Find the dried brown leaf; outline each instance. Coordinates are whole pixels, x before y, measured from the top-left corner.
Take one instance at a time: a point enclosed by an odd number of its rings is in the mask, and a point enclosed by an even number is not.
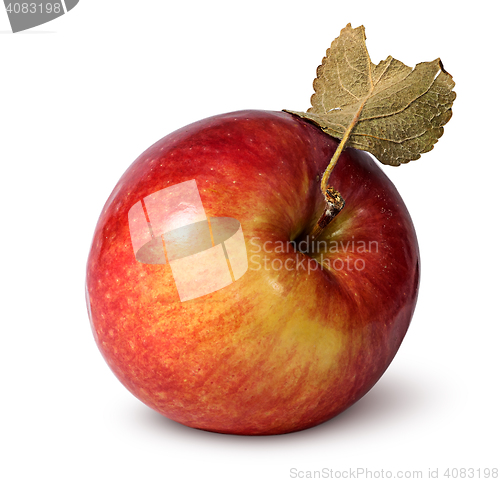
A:
[[[371,62],[365,43],[366,38],[363,26],[353,29],[349,23],[333,42],[317,72],[317,76],[313,84],[315,92],[311,98],[312,107],[306,112],[286,111],[310,120],[333,137],[341,139],[347,136],[345,146],[368,151],[385,164],[399,165],[419,158],[421,154],[430,150],[443,133],[443,126],[451,119],[453,102],[456,96],[453,88],[455,84],[450,74],[445,71],[440,60],[420,63],[413,69],[390,56],[376,65]]]

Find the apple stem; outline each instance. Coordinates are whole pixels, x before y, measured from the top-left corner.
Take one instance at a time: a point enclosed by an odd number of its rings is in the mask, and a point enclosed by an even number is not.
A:
[[[318,237],[321,233],[331,222],[337,216],[344,206],[345,202],[340,193],[331,187],[330,187],[326,189],[325,199],[326,201],[326,206],[322,215],[317,222],[310,234],[311,238],[314,239]]]
[[[327,192],[328,182],[331,174],[349,138],[352,131],[356,125],[359,119],[361,112],[361,108],[360,108],[345,131],[343,136],[329,164],[322,177],[321,186],[321,190],[323,193],[328,204]],[[366,98],[363,104],[366,102]]]
[[[354,127],[355,127],[360,115],[361,109],[360,109],[344,133],[343,137],[338,145],[330,162],[322,176],[321,185],[321,190],[325,198],[326,204],[325,210],[313,229],[311,236],[313,238],[317,238],[321,233],[342,209],[346,203],[339,192],[328,186],[329,179],[334,168],[347,142]]]

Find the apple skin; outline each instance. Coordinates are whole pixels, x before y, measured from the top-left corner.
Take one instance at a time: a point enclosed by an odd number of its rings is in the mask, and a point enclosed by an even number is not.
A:
[[[330,269],[273,269],[290,258],[321,268],[314,260],[321,254],[295,252],[289,242],[311,230],[324,208],[319,181],[339,142],[310,123],[288,113],[248,110],[210,117],[175,131],[150,147],[124,173],[107,201],[98,221],[88,259],[86,278],[86,299],[94,338],[109,367],[126,388],[148,406],[171,419],[194,428],[223,433],[252,435],[279,434],[306,429],[328,420],[348,408],[370,390],[391,363],[407,331],[416,304],[419,281],[419,251],[412,220],[396,188],[368,154],[347,148],[341,155],[329,182],[345,198],[345,207],[320,236],[329,242],[323,259],[358,260],[357,268]],[[248,271],[238,280],[218,291],[181,303],[168,263],[161,265],[139,263],[133,254],[127,211],[144,197],[168,186],[195,179],[207,215],[235,217],[242,225],[249,261]],[[355,252],[329,252],[334,243],[355,241]],[[372,243],[372,249],[358,252],[361,242]],[[277,252],[276,246],[284,245],[291,248],[288,253]]]

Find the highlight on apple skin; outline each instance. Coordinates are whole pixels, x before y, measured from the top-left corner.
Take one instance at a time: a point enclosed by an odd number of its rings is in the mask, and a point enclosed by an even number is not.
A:
[[[142,402],[169,418],[190,427],[222,433],[249,435],[281,434],[305,429],[325,422],[348,408],[370,390],[391,363],[408,329],[417,299],[419,279],[418,245],[411,218],[396,188],[367,153],[350,149],[343,151],[329,183],[342,194],[346,206],[315,241],[307,237],[325,207],[319,180],[339,143],[312,124],[288,113],[247,110],[210,117],[171,133],[146,150],[124,173],[106,203],[97,223],[88,259],[86,277],[86,298],[93,335],[103,358],[124,386]]]

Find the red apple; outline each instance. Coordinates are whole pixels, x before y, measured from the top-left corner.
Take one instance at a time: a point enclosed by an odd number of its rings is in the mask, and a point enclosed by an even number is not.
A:
[[[346,206],[313,244],[307,236],[324,210],[324,201],[319,180],[339,143],[308,122],[285,112],[241,111],[204,119],[166,136],[143,153],[122,176],[105,205],[96,228],[87,265],[86,291],[90,321],[97,345],[112,371],[129,391],[154,410],[185,425],[211,431],[236,434],[278,434],[306,429],[330,419],[360,399],[380,378],[395,355],[408,328],[416,302],[419,282],[419,257],[417,241],[411,218],[397,190],[367,153],[348,149],[342,153],[329,183],[343,195]]]

